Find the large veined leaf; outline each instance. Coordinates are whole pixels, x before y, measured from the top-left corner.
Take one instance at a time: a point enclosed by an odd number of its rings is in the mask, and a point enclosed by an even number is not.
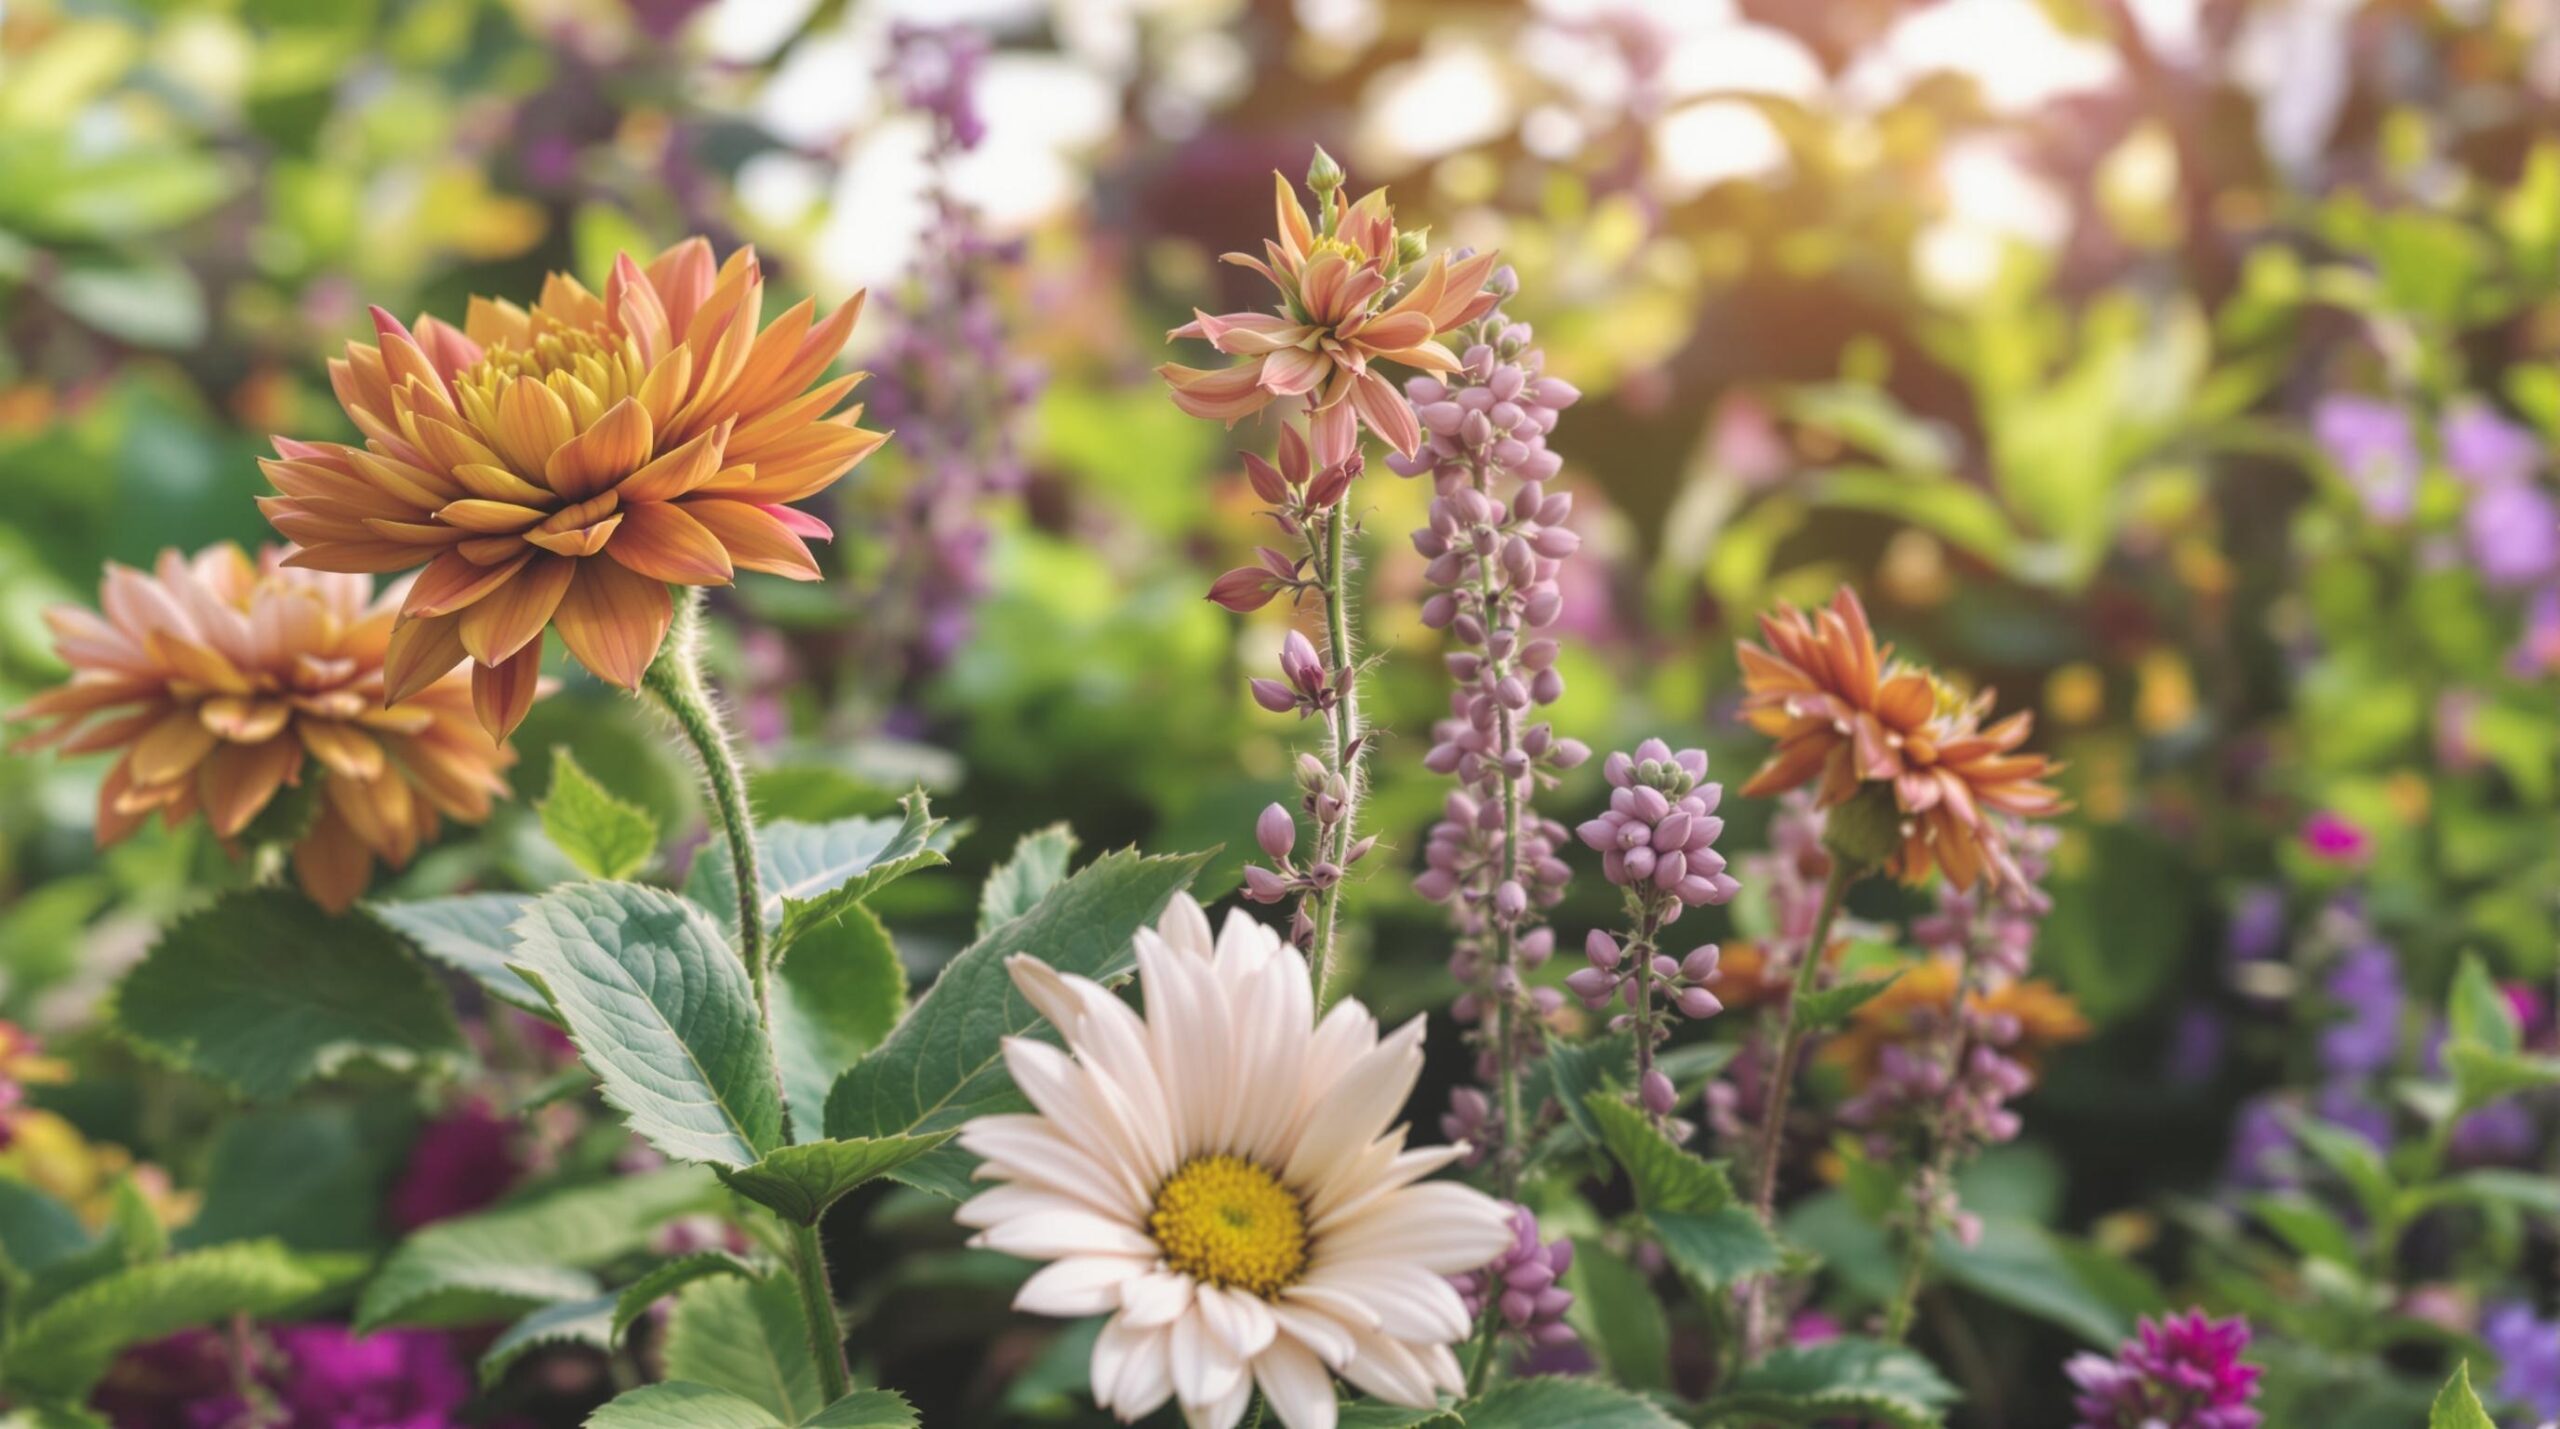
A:
[[[3,1380],[12,1391],[35,1397],[82,1397],[123,1348],[237,1313],[274,1314],[325,1289],[326,1280],[274,1242],[243,1242],[201,1250],[120,1270],[63,1295],[20,1325],[8,1342]]]
[[[1577,1429],[1678,1429],[1680,1422],[1651,1400],[1594,1380],[1536,1377],[1507,1382],[1458,1407],[1457,1413],[1467,1429],[1558,1429],[1569,1424]]]
[[[931,816],[926,798],[919,791],[902,802],[902,818],[854,818],[814,824],[785,820],[765,824],[757,830],[759,904],[773,941],[772,956],[778,958],[813,928],[828,923],[896,878],[947,861],[936,837],[946,822]],[[724,928],[733,925],[738,904],[735,873],[725,845],[715,842],[698,853],[685,885],[686,895],[715,913]]]
[[[749,1279],[761,1278],[763,1271],[757,1266],[727,1251],[701,1251],[678,1257],[654,1268],[618,1293],[608,1333],[608,1346],[619,1342],[629,1329],[660,1300],[699,1280],[732,1275]]]
[[[919,1421],[913,1409],[895,1392],[886,1390],[857,1391],[803,1420],[785,1421],[756,1401],[712,1386],[679,1380],[635,1388],[601,1407],[585,1421],[589,1429],[916,1429]]]
[[[679,1166],[556,1192],[469,1217],[439,1222],[416,1232],[394,1252],[363,1292],[354,1321],[360,1333],[394,1324],[434,1326],[484,1322],[600,1292],[590,1269],[640,1249],[659,1226],[673,1217],[719,1204],[724,1196],[708,1169]]]
[[[631,1128],[669,1156],[731,1167],[749,1166],[782,1144],[783,1113],[769,1049],[747,974],[706,911],[664,891],[631,884],[570,884],[537,900],[518,923],[514,968],[548,997],[611,1104],[621,1110]]]
[[[447,996],[392,932],[362,913],[333,917],[296,891],[255,888],[235,893],[178,921],[120,985],[115,999],[118,1026],[140,1047],[169,1063],[258,1099],[282,1098],[306,1082],[368,1060],[398,1071],[432,1071],[456,1060],[464,1047]]]
[[[603,1351],[610,1348],[617,1296],[608,1294],[555,1303],[527,1314],[492,1342],[479,1361],[478,1372],[483,1388],[494,1387],[518,1359],[535,1350],[554,1345],[579,1344]]]
[[[1707,1161],[1676,1146],[1639,1111],[1617,1095],[1606,1091],[1589,1094],[1584,1106],[1600,1128],[1603,1143],[1616,1161],[1626,1170],[1640,1206],[1649,1213],[1705,1214],[1729,1207],[1736,1199],[1724,1163]]]
[[[793,1221],[814,1226],[834,1202],[852,1190],[934,1151],[957,1133],[945,1132],[930,1135],[848,1140],[826,1140],[781,1148],[753,1166],[724,1174],[730,1187]]]
[[[1597,1236],[1577,1236],[1565,1286],[1576,1296],[1570,1310],[1571,1321],[1613,1381],[1644,1392],[1668,1392],[1672,1387],[1669,1359],[1670,1328],[1662,1301],[1654,1292],[1644,1272],[1614,1252]]]
[[[780,970],[772,985],[772,1026],[794,1139],[808,1142],[821,1136],[824,1101],[837,1078],[886,1037],[906,1009],[907,976],[888,931],[868,908],[856,906],[828,925],[812,931]]]
[[[1051,891],[1030,910],[975,942],[953,960],[892,1036],[840,1078],[827,1101],[826,1130],[836,1140],[925,1135],[955,1129],[974,1116],[1024,1105],[1002,1065],[1000,1041],[1010,1035],[1054,1035],[1012,984],[1003,964],[1017,952],[1037,956],[1059,971],[1108,982],[1125,976],[1134,965],[1133,939],[1196,874],[1208,856],[1146,857],[1122,850],[1102,856]],[[957,1199],[968,1195],[971,1160],[957,1146],[946,1146],[891,1173],[904,1183]]]
[[[795,1282],[785,1274],[758,1280],[727,1278],[699,1280],[678,1294],[662,1345],[667,1377],[703,1384],[741,1396],[764,1408],[783,1424],[799,1424],[823,1405],[820,1372],[812,1355]]]
[[[1070,861],[1079,842],[1069,826],[1061,822],[1020,837],[1009,860],[997,867],[982,886],[977,930],[980,936],[1027,912],[1066,877]]]
[[[1927,1360],[1904,1348],[1869,1339],[1846,1337],[1816,1345],[1780,1347],[1759,1364],[1736,1373],[1704,1408],[1704,1422],[1712,1425],[1821,1424],[1860,1417],[1888,1422],[1898,1429],[1932,1429],[1941,1422],[1941,1413],[1958,1395]]]
[[[653,816],[641,806],[618,799],[579,767],[565,745],[553,750],[550,791],[536,806],[546,836],[582,871],[594,878],[613,880],[631,878],[653,861],[658,843],[658,826]]]
[[[513,926],[535,895],[519,893],[474,893],[418,901],[366,905],[373,914],[396,929],[429,956],[469,976],[495,996],[514,1005],[548,1015],[544,999],[508,966],[516,944]]]

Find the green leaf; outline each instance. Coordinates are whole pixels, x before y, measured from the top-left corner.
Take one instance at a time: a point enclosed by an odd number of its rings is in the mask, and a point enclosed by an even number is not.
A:
[[[2297,1193],[2254,1196],[2248,1203],[2251,1212],[2299,1255],[2311,1259],[2324,1259],[2341,1266],[2356,1267],[2363,1258],[2352,1229],[2313,1197]]]
[[[629,1390],[594,1411],[584,1422],[587,1429],[788,1429],[784,1422],[758,1402],[716,1387],[674,1380]]]
[[[1705,1424],[1819,1424],[1859,1417],[1885,1420],[1900,1429],[1934,1429],[1941,1421],[1941,1413],[1958,1395],[1929,1362],[1910,1350],[1868,1339],[1847,1337],[1816,1345],[1781,1347],[1759,1364],[1739,1371],[1703,1409]]]
[[[297,892],[255,888],[235,893],[178,921],[120,985],[116,997],[117,1024],[130,1039],[159,1058],[260,1100],[281,1098],[305,1083],[363,1060],[403,1072],[438,1071],[456,1060],[464,1047],[446,994],[387,928],[360,913],[333,917]]]
[[[355,1327],[360,1334],[391,1325],[443,1326],[483,1322],[599,1293],[590,1269],[641,1249],[656,1228],[671,1218],[718,1204],[722,1197],[712,1173],[700,1168],[679,1166],[546,1194],[473,1216],[435,1223],[417,1232],[395,1251],[365,1289],[356,1308]]]
[[[1644,1273],[1612,1251],[1597,1236],[1577,1236],[1566,1283],[1575,1297],[1569,1312],[1571,1320],[1612,1380],[1645,1392],[1667,1392],[1673,1387],[1669,1365],[1669,1327],[1664,1308]]]
[[[699,1251],[660,1264],[618,1294],[608,1334],[608,1347],[618,1342],[657,1301],[697,1281],[728,1275],[749,1279],[761,1278],[763,1270],[729,1251]]]
[[[814,825],[787,820],[764,824],[757,832],[761,906],[768,930],[775,934],[772,955],[778,958],[811,929],[832,920],[888,883],[911,872],[948,861],[933,840],[945,821],[933,818],[921,790],[902,801],[902,818],[855,818]],[[711,845],[697,855],[685,886],[685,895],[715,912],[724,928],[734,919],[737,906],[735,872],[723,846]]]
[[[548,997],[611,1103],[632,1128],[669,1156],[737,1168],[752,1164],[783,1144],[781,1100],[773,1079],[772,1058],[745,970],[707,913],[669,893],[633,884],[578,884],[558,889],[535,902],[515,927],[519,940],[513,966]]]
[[[1752,1275],[1778,1270],[1785,1260],[1782,1248],[1752,1210],[1739,1204],[1704,1213],[1656,1211],[1647,1216],[1666,1256],[1705,1297]]]
[[[1533,1113],[1552,1097],[1564,1115],[1564,1122],[1594,1146],[1602,1142],[1601,1126],[1586,1103],[1590,1096],[1607,1088],[1623,1088],[1634,1080],[1632,1036],[1620,1035],[1580,1043],[1552,1043],[1546,1056],[1532,1065],[1523,1087],[1524,1103]]]
[[[1708,1214],[1733,1205],[1734,1192],[1724,1163],[1707,1161],[1677,1147],[1639,1111],[1612,1093],[1595,1092],[1584,1103],[1601,1128],[1603,1145],[1627,1172],[1639,1204],[1648,1214]]]
[[[2398,1193],[2397,1186],[2379,1151],[2361,1136],[2346,1128],[2304,1116],[2293,1117],[2291,1127],[2298,1141],[2352,1190],[2369,1215],[2378,1222],[2389,1220]]]
[[[494,1388],[513,1364],[524,1355],[542,1347],[563,1344],[583,1344],[599,1350],[610,1350],[617,1296],[607,1294],[556,1303],[531,1312],[504,1331],[482,1355],[477,1369],[483,1389]]]
[[[780,970],[773,986],[773,1031],[795,1139],[812,1140],[820,1134],[824,1101],[837,1078],[888,1035],[906,1009],[907,976],[888,931],[868,908],[857,906],[830,925],[813,931]]]
[[[1455,1406],[1421,1409],[1367,1400],[1341,1406],[1338,1418],[1339,1429],[1463,1429],[1464,1423]]]
[[[1466,1429],[1558,1429],[1569,1424],[1576,1429],[1677,1429],[1679,1422],[1651,1401],[1594,1380],[1536,1377],[1509,1381],[1458,1407],[1457,1412]]]
[[[1903,974],[1897,971],[1887,976],[1860,978],[1819,989],[1807,995],[1798,1014],[1799,1024],[1815,1031],[1831,1029],[1845,1023],[1852,1014],[1895,984]]]
[[[8,1342],[5,1381],[13,1391],[36,1397],[84,1395],[123,1348],[237,1313],[264,1315],[278,1312],[325,1289],[325,1281],[273,1242],[244,1242],[205,1249],[123,1269],[72,1291],[26,1320]]]
[[[738,1394],[765,1409],[784,1424],[797,1424],[823,1405],[819,1371],[811,1352],[794,1282],[785,1275],[756,1280],[726,1278],[697,1281],[680,1292],[668,1324],[663,1350],[666,1375]]]
[[[2445,1050],[2446,1061],[2454,1075],[2457,1092],[2457,1113],[2468,1111],[2512,1095],[2560,1085],[2560,1058],[2520,1053],[2497,1053],[2476,1045],[2455,1044]]]
[[[827,1140],[781,1148],[749,1168],[723,1173],[732,1189],[801,1224],[815,1225],[834,1202],[857,1187],[935,1150],[958,1133],[944,1132],[930,1135],[848,1140]]]
[[[124,1270],[160,1260],[168,1251],[168,1237],[153,1207],[128,1175],[110,1185],[107,1217],[97,1237],[76,1253],[53,1260],[17,1294],[15,1313],[23,1318],[79,1289]]]
[[[2467,1360],[2457,1366],[2455,1374],[2445,1385],[2431,1407],[2427,1429],[2497,1429],[2471,1385]]]
[[[1985,1218],[1979,1242],[1967,1248],[1948,1237],[1940,1239],[1938,1263],[1945,1278],[1990,1299],[2062,1326],[2096,1347],[2113,1347],[2131,1332],[2129,1317],[2115,1304],[2090,1286],[2056,1239],[2041,1227],[2013,1220]]]
[[[404,935],[426,955],[469,976],[501,1000],[548,1016],[549,1008],[541,996],[508,966],[515,948],[514,924],[533,901],[533,895],[518,893],[477,893],[409,902],[368,904],[368,911]]]
[[[1067,824],[1056,823],[1018,839],[1011,857],[993,871],[981,889],[977,930],[980,937],[1027,912],[1066,877],[1070,861],[1079,841]]]
[[[2510,1054],[2520,1049],[2520,1030],[2513,1006],[2477,955],[2464,956],[2449,995],[2447,1011],[2449,1034],[2454,1045],[2478,1047],[2494,1054]]]
[[[656,856],[659,832],[655,819],[643,808],[615,797],[580,768],[565,745],[553,749],[549,793],[536,806],[546,835],[573,863],[591,877],[608,880],[624,880],[642,871]]]
[[[1001,1062],[1000,1040],[1015,1035],[1056,1036],[1012,985],[1003,963],[1018,952],[1035,955],[1060,972],[1113,983],[1135,966],[1131,941],[1198,872],[1207,855],[1147,858],[1123,850],[1102,856],[1049,892],[1032,910],[981,938],[953,960],[894,1033],[841,1078],[826,1101],[827,1135],[843,1140],[931,1134],[955,1129],[974,1116],[1024,1106]],[[971,1194],[969,1156],[948,1145],[893,1172],[901,1182],[957,1200]]]
[[[300,1251],[371,1251],[384,1240],[379,1213],[383,1192],[402,1164],[416,1120],[404,1108],[383,1100],[255,1109],[228,1122],[214,1144],[200,1211],[174,1235],[181,1248],[272,1237]]]
[[[93,1240],[74,1212],[57,1200],[14,1176],[0,1177],[0,1252],[7,1266],[24,1275],[34,1275],[88,1251]]]
[[[917,1429],[920,1421],[912,1407],[895,1391],[874,1389],[854,1392],[828,1406],[815,1416],[802,1422],[802,1429]]]

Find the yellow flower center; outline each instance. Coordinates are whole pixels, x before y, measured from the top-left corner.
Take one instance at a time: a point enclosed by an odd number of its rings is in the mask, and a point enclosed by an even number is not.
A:
[[[598,330],[553,328],[535,337],[528,348],[501,342],[488,347],[481,360],[455,376],[467,415],[478,423],[483,412],[494,414],[498,399],[516,377],[530,377],[542,381],[569,406],[576,429],[583,431],[623,398],[636,394],[647,374],[636,342]]]
[[[1233,1156],[1217,1155],[1192,1159],[1170,1176],[1159,1192],[1148,1224],[1167,1261],[1176,1269],[1209,1284],[1268,1297],[1296,1282],[1306,1265],[1308,1242],[1304,1212],[1299,1200],[1266,1169]]]
[[[1310,260],[1319,255],[1330,253],[1340,257],[1355,268],[1366,262],[1369,255],[1347,240],[1339,236],[1317,236],[1307,253]]]

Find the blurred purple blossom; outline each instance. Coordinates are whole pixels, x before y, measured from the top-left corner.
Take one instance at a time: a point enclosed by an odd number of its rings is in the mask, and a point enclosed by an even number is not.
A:
[[[1482,1269],[1452,1277],[1472,1319],[1481,1319],[1489,1304],[1498,1308],[1504,1330],[1533,1348],[1573,1344],[1578,1337],[1563,1317],[1575,1298],[1560,1284],[1573,1259],[1573,1242],[1561,1237],[1550,1243],[1541,1243],[1537,1221],[1529,1208],[1513,1204],[1509,1215],[1515,1238],[1511,1247]]]
[[[2458,402],[2440,426],[2440,439],[2446,464],[2458,478],[2479,488],[2528,481],[2545,461],[2541,442],[2532,431],[2508,420],[2483,400],[2471,399]]]
[[[2348,948],[2333,965],[2323,986],[2341,1014],[2340,1020],[2325,1028],[2318,1039],[2322,1070],[2336,1078],[2369,1077],[2392,1067],[2401,1050],[2401,1022],[2406,1003],[2397,957],[2388,945],[2367,941]]]
[[[389,1195],[386,1210],[393,1225],[405,1232],[436,1221],[473,1212],[496,1202],[526,1168],[518,1150],[518,1124],[512,1119],[498,1116],[484,1098],[472,1097],[424,1125],[412,1145],[409,1159]]]
[[[2251,1339],[2246,1321],[2238,1317],[2217,1323],[2198,1311],[2140,1322],[2136,1337],[2123,1343],[2113,1359],[2087,1352],[2074,1357],[2065,1368],[2076,1389],[2077,1429],[2257,1429],[2263,1418],[2252,1406],[2260,1370],[2239,1358]]]
[[[2320,399],[2313,412],[2313,435],[2355,491],[2372,519],[2388,523],[2404,522],[2413,512],[2421,463],[2414,430],[2408,413],[2396,403],[2353,394],[2331,394]]]
[[[2560,1418],[2560,1316],[2548,1320],[2538,1317],[2529,1303],[2517,1301],[2492,1308],[2482,1322],[2481,1337],[2502,1364],[2493,1397],[2521,1408],[2540,1421]]]

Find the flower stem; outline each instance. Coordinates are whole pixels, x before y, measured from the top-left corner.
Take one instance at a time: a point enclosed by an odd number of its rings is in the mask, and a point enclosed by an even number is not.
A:
[[[1832,865],[1786,1007],[1780,1041],[1765,1102],[1755,1167],[1754,1207],[1764,1223],[1773,1223],[1778,1169],[1784,1146],[1784,1131],[1795,1078],[1808,1029],[1802,1018],[1803,1005],[1817,986],[1832,927],[1843,904],[1847,889],[1862,872],[1836,850],[1832,855]],[[1768,1347],[1770,1327],[1767,1323],[1772,1277],[1764,1275],[1751,1280],[1746,1292],[1745,1340],[1755,1353]]]
[[[697,589],[679,600],[673,627],[659,654],[643,675],[643,685],[674,718],[701,765],[731,859],[737,898],[736,946],[753,988],[761,1021],[769,1023],[770,1015],[758,858],[742,770],[703,679],[699,662],[700,593]]]
[[[1332,711],[1327,750],[1330,772],[1340,776],[1346,793],[1330,847],[1319,851],[1344,874],[1317,894],[1310,960],[1320,1005],[1335,972],[1340,900],[1348,871],[1347,856],[1355,840],[1362,793],[1362,732],[1358,706],[1359,677],[1353,645],[1349,572],[1349,514],[1338,505],[1326,520],[1323,591],[1329,664],[1339,675],[1340,685]]]
[[[822,1243],[816,1226],[793,1223],[794,1270],[810,1344],[820,1372],[823,1402],[831,1405],[850,1391],[850,1376],[843,1345],[843,1333],[835,1311]]]

